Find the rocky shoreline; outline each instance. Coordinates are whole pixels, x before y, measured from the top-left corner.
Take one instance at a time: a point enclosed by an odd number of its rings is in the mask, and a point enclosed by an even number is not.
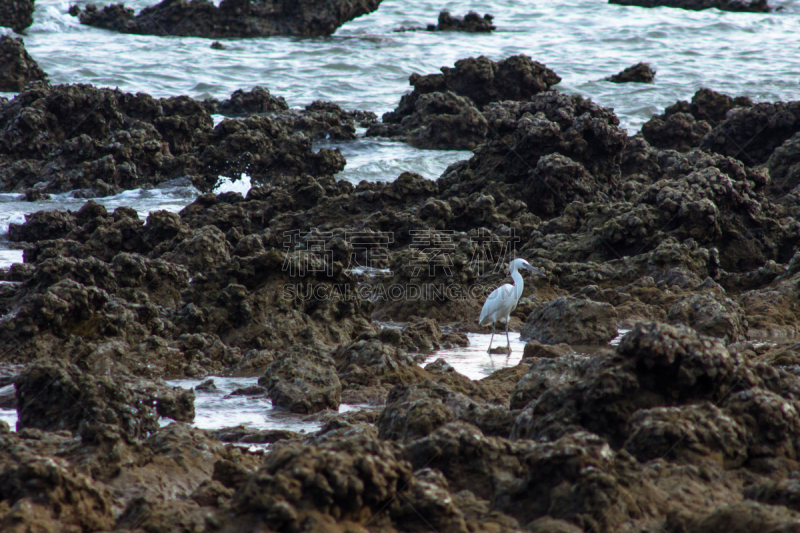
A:
[[[800,102],[757,102],[704,89],[655,116],[631,136],[613,111],[581,96],[559,92],[557,72],[525,55],[503,59],[465,58],[435,74],[410,76],[411,91],[384,117],[319,101],[297,110],[264,87],[236,91],[226,100],[156,97],[85,85],[22,84],[18,96],[0,103],[0,190],[34,198],[67,191],[89,199],[179,182],[202,193],[178,213],[157,210],[144,217],[128,206],[110,210],[90,199],[78,210],[37,211],[9,227],[9,243],[24,250],[24,261],[0,273],[0,385],[15,388],[1,403],[18,411],[16,431],[0,421],[0,529],[11,531],[368,531],[699,532],[792,531],[797,528],[800,409],[800,221]],[[545,273],[529,280],[509,324],[527,343],[520,361],[475,380],[463,375],[436,352],[467,346],[487,293],[506,280],[510,255],[524,257]],[[418,147],[472,150],[471,158],[450,165],[436,181],[406,171],[391,181],[351,183],[335,178],[347,162],[339,150],[313,150],[314,139],[357,141],[356,127]],[[274,408],[319,421],[319,431],[195,429],[197,393],[213,389],[215,376],[246,376],[258,382],[231,395],[269,399]],[[246,193],[211,193],[220,177],[247,173],[254,186]],[[121,5],[82,13],[81,18],[123,11],[126,31],[141,30]],[[195,390],[172,386],[165,379],[204,380]],[[639,82],[655,74],[641,63],[631,70]],[[187,2],[162,2],[158,12],[186,8]]]
[[[81,24],[124,33],[163,36],[190,36],[211,38],[252,37],[264,37],[276,35],[315,36],[331,35],[345,22],[374,11],[378,8],[381,0],[316,0],[301,2],[294,2],[243,0],[224,0],[217,5],[207,0],[163,0],[157,4],[145,8],[135,15],[133,10],[121,4],[115,4],[99,9],[93,4],[87,4],[83,11],[75,4],[70,9],[70,14],[78,16]]]

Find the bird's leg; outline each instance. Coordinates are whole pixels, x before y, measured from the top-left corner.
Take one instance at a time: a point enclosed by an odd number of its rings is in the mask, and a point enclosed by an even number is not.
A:
[[[510,355],[511,351],[510,344],[508,328],[509,326],[508,320],[506,320],[506,326],[507,346],[507,354]]]
[[[489,347],[487,351],[487,353],[491,354],[491,349],[494,333],[495,335],[495,324],[493,321],[493,329]]]

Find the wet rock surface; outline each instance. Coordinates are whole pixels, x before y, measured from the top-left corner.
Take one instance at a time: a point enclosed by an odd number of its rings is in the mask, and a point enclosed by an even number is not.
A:
[[[89,5],[77,15],[83,24],[120,32],[147,35],[174,36],[188,36],[212,38],[245,37],[264,37],[276,35],[316,36],[330,35],[345,22],[376,10],[381,0],[316,0],[312,2],[289,4],[273,1],[260,2],[248,0],[224,0],[219,5],[203,0],[184,1],[176,2],[166,0],[146,8],[136,15],[122,4],[109,5],[99,10],[93,5]]]
[[[632,6],[646,7],[648,8],[665,6],[690,10],[701,10],[715,8],[723,11],[746,12],[767,12],[771,11],[769,6],[767,0],[609,0],[609,3]]]
[[[7,92],[21,92],[28,82],[46,79],[46,75],[31,56],[26,52],[22,39],[4,35],[0,40],[0,91]]]
[[[67,192],[82,188],[84,196],[106,196],[123,190],[156,185],[187,177],[190,183],[203,191],[213,187],[221,175],[239,176],[246,168],[256,182],[285,174],[332,174],[344,167],[345,161],[339,152],[324,149],[315,154],[308,137],[296,135],[273,118],[253,116],[240,120],[225,120],[214,128],[212,118],[203,104],[186,97],[156,99],[141,93],[136,95],[85,85],[59,85],[33,84],[12,100],[0,106],[0,120],[7,125],[0,138],[0,161],[4,164],[0,176],[0,190],[22,192],[38,183],[41,192]]]

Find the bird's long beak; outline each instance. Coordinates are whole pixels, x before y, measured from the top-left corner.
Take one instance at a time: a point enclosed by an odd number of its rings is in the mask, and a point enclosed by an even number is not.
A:
[[[529,270],[535,274],[544,275],[545,275],[544,272],[537,268],[530,265],[526,265],[526,269]]]

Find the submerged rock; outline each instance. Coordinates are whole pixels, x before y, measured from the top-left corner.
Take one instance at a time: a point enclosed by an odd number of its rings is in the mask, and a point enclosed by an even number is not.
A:
[[[611,76],[607,80],[614,83],[625,83],[629,82],[646,83],[653,83],[656,72],[649,64],[640,62],[638,64],[628,67],[619,73]]]
[[[478,13],[471,11],[463,17],[453,17],[449,11],[441,11],[436,25],[428,25],[427,31],[459,31],[479,33],[487,33],[492,31],[497,28],[492,24],[493,16],[489,14],[485,14],[482,18]]]
[[[27,83],[33,81],[46,80],[46,75],[40,68],[34,59],[25,51],[23,40],[19,38],[14,38],[5,34],[0,40],[0,92],[21,92]]]
[[[318,0],[294,4],[287,4],[274,1],[224,0],[218,6],[207,0],[179,1],[165,0],[155,5],[146,8],[134,16],[133,10],[121,4],[107,6],[100,10],[90,3],[78,16],[82,24],[127,33],[150,35],[218,38],[241,37],[263,37],[277,35],[314,36],[330,35],[345,22],[376,10],[382,0]]]

